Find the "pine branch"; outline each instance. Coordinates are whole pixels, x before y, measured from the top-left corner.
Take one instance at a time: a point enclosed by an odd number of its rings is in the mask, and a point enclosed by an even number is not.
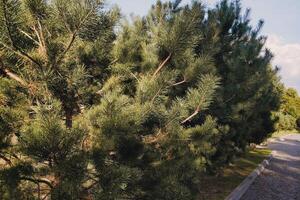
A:
[[[4,155],[0,154],[0,159],[2,159],[7,163],[9,163],[7,164],[11,166],[12,164],[11,160],[5,157]]]
[[[25,82],[27,81],[25,81],[17,75],[4,67],[4,64],[2,60],[0,58],[0,68],[4,73],[5,75],[14,80],[18,82],[23,86],[27,86],[26,87],[29,85]]]
[[[17,81],[19,83],[23,86],[29,89],[27,90],[32,94],[34,94],[36,90],[36,85],[31,83],[27,83],[26,81],[21,78],[16,74],[5,68],[3,61],[1,59],[0,57],[0,72],[4,73],[4,75],[12,79],[13,80]]]
[[[111,61],[109,65],[112,65],[118,62],[119,60],[119,58],[114,59],[113,61]]]
[[[67,53],[71,48],[75,40],[77,35],[77,31],[74,31],[71,35],[70,41],[69,42],[66,48],[62,53],[61,55],[57,60],[52,66],[52,68],[61,62],[64,58]]]
[[[43,28],[40,22],[40,20],[36,21],[38,22],[38,26],[40,31],[40,37],[43,48],[44,46],[45,52],[46,50],[46,43],[44,35]]]
[[[6,4],[7,6],[6,1],[2,0],[3,7],[2,5],[2,7],[4,19],[5,27],[7,30],[8,36],[11,43],[13,47],[12,49],[14,53],[18,54],[16,55],[21,55],[28,60],[37,65],[40,67],[42,67],[39,62],[38,62],[25,52],[16,45],[13,37],[12,34],[9,23],[7,13]],[[3,45],[6,46],[8,45]]]
[[[29,181],[35,183],[43,183],[47,185],[52,189],[54,188],[50,180],[49,180],[45,178],[41,179],[37,179],[28,177],[20,177],[21,180],[24,180]]]
[[[42,200],[46,200],[47,198],[51,193],[52,192],[48,192],[43,198]]]
[[[40,68],[41,66],[39,63],[32,60],[28,58],[29,57],[25,55],[26,53],[25,54],[18,50],[13,47],[11,47],[8,45],[0,41],[0,44],[5,48],[10,51],[11,51],[17,55],[24,58],[24,59],[29,60],[29,61],[34,63],[38,65]]]
[[[98,184],[99,184],[100,180],[96,180],[92,179],[94,182],[90,185],[84,188],[85,191],[89,191],[90,190]]]
[[[21,29],[17,29],[27,37],[32,40],[35,44],[39,45],[39,42],[35,40],[31,35],[30,37],[30,34],[26,32]]]
[[[35,33],[36,37],[38,38],[38,42],[37,42],[38,44],[42,49],[45,54],[47,54],[47,51],[45,39],[42,26],[39,19],[38,21],[37,19],[38,31],[35,25],[32,28]]]
[[[189,116],[180,123],[183,124],[195,117],[200,111],[200,107],[203,110],[207,109],[208,105],[209,106],[213,99],[215,91],[218,87],[219,82],[219,78],[214,76],[209,75],[205,75],[203,76],[202,76],[197,89],[191,89],[188,93],[188,99],[192,99],[196,98],[196,102],[195,100],[191,105],[196,107],[194,112]]]
[[[162,63],[161,63],[154,73],[152,77],[153,79],[160,71],[167,63],[171,58],[172,54],[170,52],[168,56]]]
[[[55,63],[55,65],[54,66],[58,64],[62,61],[69,50],[70,50],[74,43],[78,34],[78,33],[80,30],[82,26],[87,20],[92,13],[94,12],[94,8],[91,8],[91,9],[87,14],[81,21],[78,26],[77,29],[72,32],[70,40],[66,48],[63,52],[62,54]]]
[[[163,87],[159,88],[159,89],[156,93],[151,100],[151,104],[153,104],[155,99],[160,93]]]
[[[200,112],[200,105],[198,105],[198,106],[192,115],[191,115],[182,121],[181,124],[183,124],[187,122],[188,121],[189,121],[194,117]]]
[[[227,103],[234,99],[236,96],[236,94],[235,94],[230,97],[230,98],[223,102],[223,103]]]
[[[40,35],[35,26],[32,27],[32,28],[35,33],[35,34],[38,39],[38,45],[41,46],[41,40]]]
[[[153,144],[158,142],[167,136],[165,135],[167,134],[163,134],[161,130],[161,128],[157,134],[143,137],[143,142],[146,144]]]
[[[188,81],[186,79],[184,76],[184,79],[181,81],[173,84],[173,86],[181,85],[182,84]]]
[[[152,98],[151,100],[151,104],[152,106],[156,98],[159,94],[163,88],[163,87],[164,86],[160,87]]]
[[[28,86],[28,85],[25,81],[15,74],[11,72],[7,69],[4,69],[4,71],[6,74],[6,75],[12,79],[16,80],[18,82],[23,86]]]
[[[138,83],[139,81],[139,80],[137,76],[133,73],[130,71],[129,70],[130,75],[134,77],[137,81]]]

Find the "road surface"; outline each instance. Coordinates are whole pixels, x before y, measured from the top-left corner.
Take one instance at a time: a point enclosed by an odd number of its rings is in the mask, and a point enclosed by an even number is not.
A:
[[[254,182],[247,191],[241,199],[242,200],[300,200],[300,134],[293,135],[288,135],[269,143],[269,148],[275,152],[274,157],[270,163],[262,173]]]

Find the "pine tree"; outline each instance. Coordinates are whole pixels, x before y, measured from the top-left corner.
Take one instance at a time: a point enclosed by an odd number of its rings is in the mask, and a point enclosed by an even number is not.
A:
[[[87,108],[100,100],[97,93],[108,74],[107,68],[111,60],[110,50],[115,36],[114,27],[119,17],[118,9],[103,11],[103,1],[95,0],[68,1],[64,0],[47,1],[41,0],[2,0],[0,4],[0,51],[1,75],[7,78],[1,78],[1,119],[1,156],[7,163],[1,173],[1,182],[10,190],[1,198],[8,199],[25,199],[34,197],[40,199],[50,195],[52,199],[72,199],[85,198],[88,194],[89,180],[86,175],[88,160],[88,155],[82,144],[88,132],[79,127],[80,115]],[[22,195],[16,193],[20,190]]]
[[[99,52],[107,43],[111,43],[114,37],[113,28],[115,21],[118,17],[118,13],[114,11],[107,12],[101,11],[103,5],[103,1],[68,1],[60,0],[49,3],[43,0],[35,1],[34,0],[22,1],[5,0],[1,2],[1,28],[2,26],[1,49],[2,71],[8,76],[14,79],[25,87],[27,87],[35,98],[46,89],[56,98],[60,100],[65,113],[66,123],[68,127],[72,127],[72,117],[80,112],[81,107],[94,101],[88,92],[82,88],[90,84],[97,86],[96,80],[101,83],[105,69],[110,61],[109,52]],[[81,98],[86,95],[87,97]]]
[[[206,54],[197,57],[192,48],[200,38],[198,27],[204,16],[203,5],[195,3],[193,7],[178,8],[175,4],[158,2],[150,11],[148,16],[141,18],[135,18],[133,24],[125,24],[118,36],[113,52],[116,62],[111,67],[113,75],[106,83],[101,91],[102,99],[100,105],[93,108],[88,117],[94,138],[95,154],[99,156],[94,158],[99,177],[109,167],[111,172],[119,174],[119,179],[107,179],[98,186],[104,191],[98,195],[104,199],[130,198],[135,199],[194,199],[197,193],[198,173],[203,172],[210,163],[210,158],[216,150],[213,146],[218,143],[220,136],[216,121],[213,117],[203,115],[199,117],[209,106],[212,102],[215,91],[218,86],[219,79],[214,74],[214,65]],[[121,187],[122,182],[122,192],[116,192],[117,196],[112,196],[111,191]],[[124,179],[120,170],[128,172],[128,178]],[[198,119],[198,124],[190,124],[194,119]]]
[[[280,88],[277,87],[279,80],[276,74],[277,70],[270,67],[270,62],[273,56],[269,50],[264,48],[266,37],[258,35],[264,22],[260,21],[257,28],[251,28],[249,17],[250,9],[243,14],[241,12],[241,6],[239,1],[232,1],[222,0],[215,8],[208,11],[208,16],[204,23],[205,27],[203,33],[205,41],[198,43],[196,50],[199,54],[205,51],[209,51],[212,56],[217,69],[217,73],[221,78],[221,83],[222,87],[217,94],[216,102],[210,112],[214,116],[218,118],[218,122],[224,126],[229,126],[229,131],[221,141],[216,158],[216,162],[227,161],[237,152],[244,151],[245,147],[251,142],[261,142],[273,129],[273,122],[271,118],[271,111],[278,109],[280,97]]]
[[[106,10],[101,0],[0,0],[0,7],[0,191],[0,199],[150,199],[173,200],[196,199],[199,192],[199,182],[202,174],[218,169],[238,153],[243,151],[249,143],[261,141],[273,127],[271,112],[278,107],[281,87],[275,70],[270,67],[271,52],[264,49],[265,38],[259,35],[261,24],[254,30],[249,24],[248,13],[242,17],[239,2],[222,1],[216,7],[211,9],[196,1],[186,6],[181,6],[179,1],[163,3],[159,1],[153,5],[146,16],[133,18],[131,22],[125,22],[116,28],[120,15],[118,9]]]

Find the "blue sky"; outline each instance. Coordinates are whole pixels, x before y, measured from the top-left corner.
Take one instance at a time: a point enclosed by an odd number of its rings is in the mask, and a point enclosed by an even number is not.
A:
[[[273,65],[278,65],[281,69],[280,74],[284,83],[288,87],[293,87],[297,89],[300,94],[300,0],[241,0],[243,7],[251,9],[251,17],[254,27],[260,18],[266,21],[262,33],[263,34],[268,36],[268,40],[266,46],[271,49],[275,56],[273,60]],[[156,0],[106,0],[109,5],[117,4],[121,9],[123,14],[127,16],[131,14],[140,15],[146,14],[152,4],[156,2]],[[219,0],[201,0],[208,6],[216,4]],[[191,0],[183,0],[182,4],[189,3]]]

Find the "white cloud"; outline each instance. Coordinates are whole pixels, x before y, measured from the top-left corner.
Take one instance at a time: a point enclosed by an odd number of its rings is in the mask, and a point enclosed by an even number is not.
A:
[[[282,79],[286,86],[296,88],[300,93],[300,43],[288,43],[284,42],[284,39],[277,35],[273,34],[268,36],[268,39],[266,43],[267,48],[269,48],[273,53],[274,54],[273,65],[278,65],[280,68],[280,74],[282,77]]]

